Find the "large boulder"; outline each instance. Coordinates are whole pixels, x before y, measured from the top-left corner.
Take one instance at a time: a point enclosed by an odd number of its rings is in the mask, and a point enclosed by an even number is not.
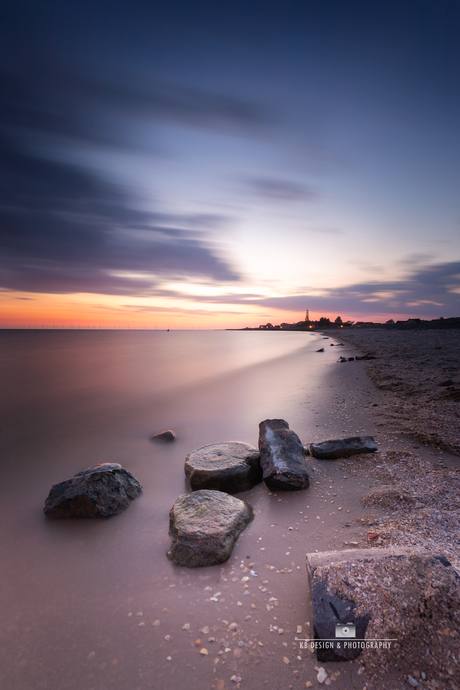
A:
[[[330,459],[345,458],[352,455],[375,452],[378,450],[375,442],[373,436],[367,436],[363,437],[353,437],[342,439],[331,440],[320,443],[311,443],[310,450],[312,456],[318,459]]]
[[[372,687],[382,687],[381,681],[389,669],[398,674],[406,675],[416,669],[432,676],[441,659],[446,664],[452,652],[458,653],[458,637],[460,630],[460,579],[447,558],[419,547],[400,546],[387,548],[351,549],[337,552],[307,553],[307,571],[311,591],[313,614],[313,639],[304,642],[316,650],[318,661],[337,661],[350,660],[362,653],[364,666],[374,674]]]
[[[44,512],[49,518],[57,519],[66,518],[105,518],[113,516],[126,509],[132,500],[142,493],[142,487],[134,477],[118,463],[103,463],[89,468],[76,474],[73,478],[52,486],[45,503]]]
[[[199,490],[190,494],[182,495],[176,500],[170,512],[170,533],[172,539],[171,549],[167,555],[176,565],[190,567],[208,566],[222,563],[228,560],[231,555],[235,541],[254,516],[252,506],[226,493],[212,490]]]
[[[309,488],[309,477],[305,463],[304,451],[301,441],[295,432],[289,429],[289,424],[284,420],[280,419],[264,420],[259,425],[259,445],[264,482],[270,490],[299,490]]]
[[[185,462],[185,473],[193,491],[201,489],[213,489],[233,493],[250,489],[262,481],[262,469],[260,463],[260,453],[257,448],[248,444],[236,442],[218,443],[205,446],[193,451],[187,455]]]

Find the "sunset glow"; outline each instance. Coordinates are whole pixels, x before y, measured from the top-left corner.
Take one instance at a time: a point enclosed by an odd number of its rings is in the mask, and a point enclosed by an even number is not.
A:
[[[235,328],[301,320],[307,308],[314,318],[377,321],[418,317],[428,319],[459,315],[460,283],[459,129],[460,93],[459,5],[447,3],[354,3],[273,3],[251,7],[251,3],[143,4],[72,3],[64,6],[51,0],[45,13],[39,5],[9,6],[2,46],[5,59],[0,131],[2,192],[0,198],[0,327]]]

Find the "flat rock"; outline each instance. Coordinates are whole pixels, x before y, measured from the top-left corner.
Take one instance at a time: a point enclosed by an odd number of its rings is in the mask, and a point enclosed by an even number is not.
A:
[[[177,566],[196,567],[208,566],[222,563],[228,560],[231,555],[235,541],[254,516],[252,506],[226,493],[213,490],[199,490],[190,494],[182,495],[176,500],[170,512],[170,534],[172,538],[171,550],[166,554]]]
[[[236,442],[218,443],[205,446],[193,451],[187,455],[185,462],[185,473],[193,491],[201,489],[213,489],[233,493],[250,489],[262,481],[262,469],[260,463],[260,453],[258,449],[248,444]]]
[[[345,458],[352,455],[375,452],[378,450],[375,442],[373,436],[367,436],[363,437],[353,437],[342,439],[330,440],[320,443],[311,443],[310,450],[312,456],[318,459],[330,459]]]
[[[368,646],[372,643],[396,637],[390,621],[388,629],[373,638],[365,633],[372,618],[380,622],[385,621],[389,601],[401,622],[401,630],[408,626],[414,614],[407,606],[406,601],[411,601],[415,590],[420,590],[421,603],[429,582],[424,583],[420,574],[436,563],[442,572],[444,568],[451,570],[450,579],[455,582],[457,576],[444,556],[434,555],[418,547],[391,547],[393,548],[352,549],[336,552],[309,553],[306,557],[308,578],[311,591],[313,614],[313,631],[318,661],[344,661],[354,659]],[[379,606],[376,602],[376,589],[360,598],[362,586],[367,579],[377,573],[376,587],[388,591],[385,583],[378,573],[386,573],[386,579],[403,583],[403,588],[398,597],[383,597]],[[350,593],[349,599],[343,595],[344,591]],[[359,605],[360,615],[355,614]],[[414,639],[414,646],[420,642]]]
[[[142,487],[134,477],[118,463],[103,463],[89,468],[76,474],[73,478],[54,485],[52,487],[45,503],[44,514],[53,519],[76,518],[105,518],[113,516],[126,509],[132,500],[142,493]]]
[[[259,445],[264,482],[270,490],[299,490],[309,488],[309,476],[306,468],[304,451],[301,441],[295,432],[289,429],[289,424],[284,420],[280,419],[264,420],[259,425]]]
[[[158,433],[152,436],[151,439],[153,441],[167,442],[171,442],[175,440],[176,438],[174,432],[170,430],[167,430],[160,433]]]

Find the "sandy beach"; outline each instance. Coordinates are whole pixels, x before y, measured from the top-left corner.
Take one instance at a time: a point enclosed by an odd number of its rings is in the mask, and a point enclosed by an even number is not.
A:
[[[306,335],[310,348],[211,380],[196,388],[186,388],[154,410],[159,425],[166,428],[172,418],[181,432],[175,445],[153,449],[147,435],[153,431],[151,411],[138,406],[134,425],[125,430],[127,409],[120,408],[104,416],[92,409],[83,434],[67,410],[64,422],[43,428],[45,417],[39,418],[27,445],[15,434],[6,446],[8,475],[16,491],[3,505],[7,532],[2,563],[4,625],[1,648],[1,682],[6,690],[54,688],[107,690],[162,688],[174,690],[186,684],[189,690],[274,687],[291,688],[318,687],[318,667],[324,666],[335,688],[347,690],[385,686],[373,684],[375,657],[352,662],[319,664],[310,650],[301,648],[298,639],[311,635],[312,621],[304,558],[310,552],[424,541],[427,537],[411,514],[375,498],[383,485],[414,480],[414,466],[420,478],[436,472],[426,485],[427,492],[440,483],[449,491],[459,458],[403,435],[393,420],[394,391],[377,388],[365,372],[374,361],[337,362],[340,355],[352,357],[358,352],[356,343],[337,347],[336,334]],[[307,491],[272,493],[262,484],[237,496],[253,505],[256,518],[241,535],[227,564],[209,568],[190,569],[174,567],[165,556],[170,545],[167,514],[177,493],[189,491],[182,473],[185,455],[196,447],[221,440],[239,440],[257,445],[259,420],[284,416],[304,443],[358,435],[374,435],[380,453],[331,462],[306,458],[311,484]],[[63,479],[58,461],[66,456],[66,473],[96,449],[100,461],[124,459],[123,463],[144,485],[144,495],[124,514],[108,521],[47,522],[41,513],[51,478]],[[448,551],[442,524],[435,547],[442,548],[451,559],[457,553],[453,534]],[[34,448],[36,459],[53,454],[45,475],[29,460]],[[369,540],[369,530],[380,532],[377,542]],[[401,673],[389,687],[399,687]],[[386,475],[390,464],[394,473],[391,479]],[[439,679],[448,672],[440,666]],[[411,465],[403,461],[411,453]]]

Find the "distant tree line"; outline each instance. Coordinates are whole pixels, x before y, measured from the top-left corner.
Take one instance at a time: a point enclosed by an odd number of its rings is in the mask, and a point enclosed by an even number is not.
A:
[[[318,328],[319,329],[350,327],[355,323],[352,321],[348,321],[344,322],[340,316],[339,316],[332,322],[328,317],[322,317],[317,320],[306,320],[295,323],[283,323],[274,326],[273,324],[269,323],[259,326],[259,329],[270,330],[309,330]]]

